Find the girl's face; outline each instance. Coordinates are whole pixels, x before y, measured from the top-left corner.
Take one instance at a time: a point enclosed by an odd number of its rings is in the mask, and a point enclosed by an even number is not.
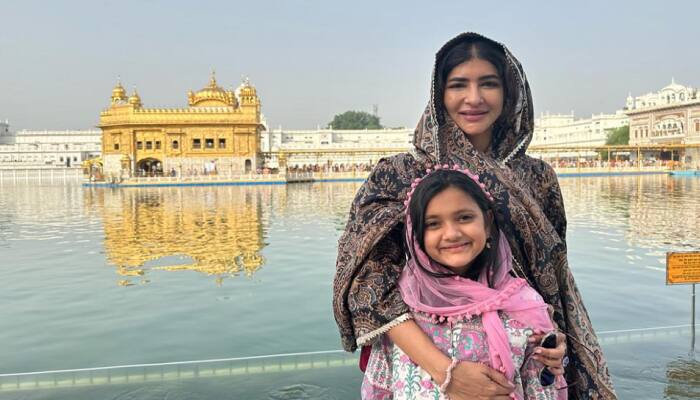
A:
[[[450,117],[470,138],[473,143],[475,139],[482,143],[490,143],[493,125],[503,111],[504,96],[503,83],[494,65],[487,61],[478,58],[474,58],[453,68],[448,75],[445,85],[443,103]]]
[[[485,216],[473,198],[461,190],[454,187],[449,187],[433,197],[427,205],[425,216],[424,246],[427,253],[430,258],[448,268],[457,274],[462,275],[468,270],[470,264],[484,249],[489,234],[489,230]]]

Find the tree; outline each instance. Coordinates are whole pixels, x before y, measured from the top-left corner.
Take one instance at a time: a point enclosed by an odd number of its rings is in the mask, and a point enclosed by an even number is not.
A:
[[[623,126],[608,131],[606,140],[605,145],[629,145],[629,126]],[[604,160],[608,158],[608,151],[604,150],[600,152],[600,157]]]
[[[629,126],[621,126],[623,127],[616,128],[608,132],[606,141],[606,145],[629,145]]]
[[[361,111],[347,111],[343,113],[335,115],[332,121],[327,126],[328,128],[339,129],[347,129],[351,130],[356,129],[381,129],[383,128],[380,122],[380,118],[374,115]]]

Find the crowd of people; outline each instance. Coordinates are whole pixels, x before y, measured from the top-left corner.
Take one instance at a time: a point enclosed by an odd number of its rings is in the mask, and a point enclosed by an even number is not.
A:
[[[352,164],[348,163],[346,164],[340,163],[342,164],[308,164],[289,166],[286,171],[296,173],[306,173],[310,172],[321,173],[335,172],[339,173],[344,172],[367,172],[371,171],[374,165],[367,163],[356,163]]]
[[[547,162],[554,168],[630,168],[637,167],[638,165],[637,160],[621,159],[614,159],[609,161],[605,160],[580,160],[561,159]],[[675,169],[681,165],[680,161],[664,160],[649,158],[641,160],[641,167],[654,167]]]

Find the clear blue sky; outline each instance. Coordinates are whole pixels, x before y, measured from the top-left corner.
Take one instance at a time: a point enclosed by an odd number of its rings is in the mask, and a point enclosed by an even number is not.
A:
[[[370,111],[376,103],[384,125],[413,127],[427,100],[432,57],[443,42],[462,31],[477,31],[505,43],[522,62],[531,82],[536,112],[566,113],[574,109],[578,118],[621,108],[629,91],[637,95],[662,88],[674,77],[678,83],[700,87],[700,2],[591,1],[583,2],[465,1],[268,1],[264,0],[195,2],[191,1],[24,1],[0,1],[0,119],[10,119],[12,129],[84,129],[96,126],[100,110],[108,106],[110,93],[118,75],[129,92],[135,85],[146,107],[186,107],[186,91],[206,86],[212,67],[221,86],[237,86],[245,73],[258,90],[269,126],[291,129],[310,129],[329,122],[335,114],[351,109]]]

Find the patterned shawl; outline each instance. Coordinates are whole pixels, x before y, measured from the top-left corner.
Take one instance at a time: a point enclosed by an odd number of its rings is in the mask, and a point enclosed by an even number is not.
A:
[[[415,151],[380,160],[358,193],[351,207],[348,223],[339,243],[333,299],[334,314],[339,327],[344,348],[352,352],[360,345],[368,344],[400,317],[409,311],[401,299],[398,288],[398,279],[405,262],[405,254],[402,247],[404,204],[411,182],[430,166],[437,163],[464,166],[477,174],[495,199],[495,215],[524,276],[554,310],[554,319],[559,328],[571,337],[567,342],[570,361],[566,374],[570,399],[612,399],[616,398],[600,346],[568,265],[565,237],[566,221],[560,190],[554,171],[544,162],[524,155],[533,133],[533,115],[531,94],[525,74],[519,62],[502,44],[493,42],[503,49],[508,64],[504,83],[506,95],[503,114],[495,124],[491,155],[480,154],[471,144],[466,136],[448,116],[442,105],[442,93],[437,93],[435,67],[433,71],[430,102],[416,127],[414,138]],[[435,66],[451,47],[460,41],[477,39],[490,40],[474,33],[464,33],[447,42],[437,53]]]

